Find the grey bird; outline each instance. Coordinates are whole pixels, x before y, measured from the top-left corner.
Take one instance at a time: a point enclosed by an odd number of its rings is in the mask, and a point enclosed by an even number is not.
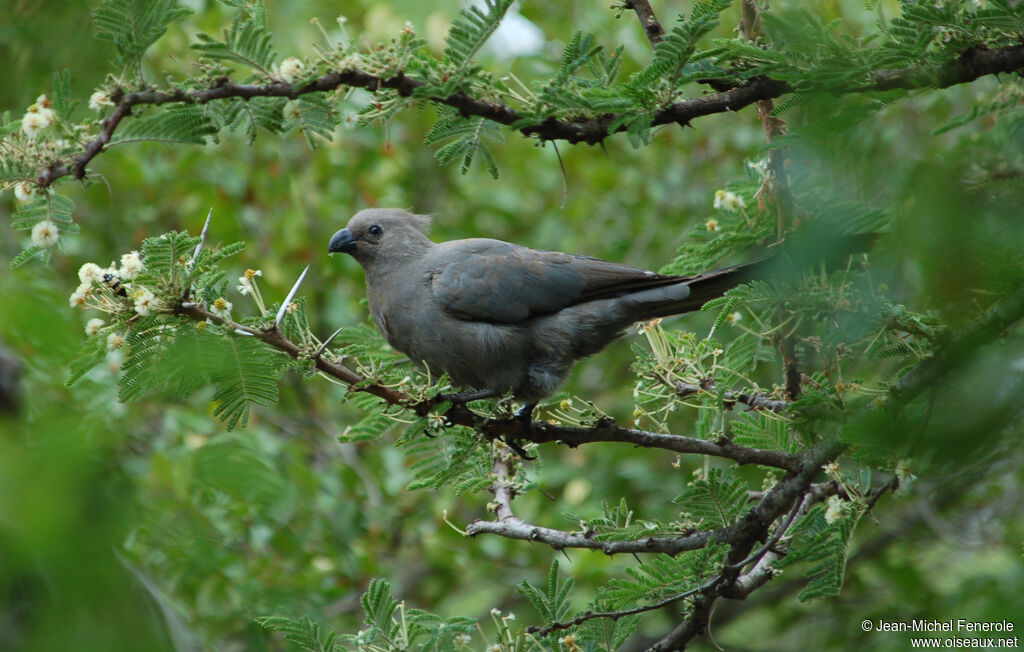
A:
[[[396,209],[363,209],[330,239],[328,253],[344,252],[352,255],[364,268],[370,309],[380,331],[392,346],[435,375],[446,372],[454,384],[474,391],[455,396],[467,400],[511,393],[525,404],[516,415],[528,425],[535,403],[554,392],[566,378],[574,361],[600,351],[636,322],[698,310],[707,301],[744,282],[763,275],[771,255],[750,262],[694,276],[671,276],[585,256],[538,250],[494,239],[474,238],[435,243],[428,238],[430,219]]]

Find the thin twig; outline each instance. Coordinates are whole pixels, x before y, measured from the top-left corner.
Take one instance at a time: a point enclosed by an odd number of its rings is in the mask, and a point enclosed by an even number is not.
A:
[[[643,28],[644,32],[652,47],[655,48],[664,35],[664,30],[657,18],[648,0],[625,0],[624,6],[635,12]]]
[[[732,391],[727,391],[723,396],[723,403],[726,408],[732,408],[738,403],[743,404],[754,410],[766,410],[777,413],[785,412],[790,407],[790,401],[774,399],[763,393],[744,393]],[[671,386],[679,398],[684,398],[703,391],[707,391],[711,387],[704,387],[698,384],[675,381]]]

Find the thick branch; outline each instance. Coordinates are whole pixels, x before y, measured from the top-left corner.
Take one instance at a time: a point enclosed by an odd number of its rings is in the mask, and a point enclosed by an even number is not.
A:
[[[295,98],[304,94],[334,90],[342,86],[359,87],[375,91],[383,88],[395,90],[403,97],[409,97],[426,84],[401,74],[382,78],[355,69],[326,74],[300,87],[284,82],[275,82],[262,85],[241,85],[223,79],[209,89],[160,91],[151,89],[121,95],[112,114],[103,121],[101,133],[86,145],[82,152],[67,163],[55,163],[41,172],[35,182],[45,188],[66,175],[79,179],[85,178],[87,165],[108,145],[115,130],[135,105],[175,103],[198,104],[231,98],[276,97]],[[893,71],[878,71],[870,75],[868,83],[855,87],[837,90],[836,94],[897,89],[912,89],[934,86],[940,88],[971,81],[985,75],[1016,71],[1024,66],[1024,44],[993,50],[974,48],[947,64]],[[684,126],[701,116],[738,110],[760,100],[778,97],[794,90],[787,82],[766,78],[755,78],[739,86],[708,95],[681,101],[654,113],[652,126],[676,123]],[[549,118],[537,124],[517,127],[521,134],[543,140],[563,140],[573,143],[598,144],[612,133],[609,128],[619,115],[605,114],[593,118],[565,119]],[[462,90],[449,96],[424,98],[458,109],[465,116],[480,116],[504,125],[518,124],[525,116],[509,106],[472,97]],[[626,131],[629,121],[616,127],[615,132]]]
[[[653,651],[682,650],[687,643],[705,632],[714,603],[721,597],[740,598],[771,579],[772,572],[768,558],[771,553],[768,546],[764,546],[754,555],[749,554],[756,542],[768,539],[768,530],[771,524],[805,494],[822,465],[837,458],[847,446],[837,439],[825,439],[802,454],[802,470],[782,480],[753,508],[734,525],[722,532],[718,540],[731,544],[726,570],[735,569],[725,581],[716,584],[694,601],[693,607],[687,618],[648,649]],[[750,571],[741,575],[739,569],[761,552],[765,553]]]

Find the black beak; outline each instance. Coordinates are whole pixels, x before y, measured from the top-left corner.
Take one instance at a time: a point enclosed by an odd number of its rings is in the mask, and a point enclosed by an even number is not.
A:
[[[354,252],[357,246],[357,241],[350,230],[346,228],[335,233],[331,238],[328,249],[328,253],[338,253],[336,252],[350,253]]]

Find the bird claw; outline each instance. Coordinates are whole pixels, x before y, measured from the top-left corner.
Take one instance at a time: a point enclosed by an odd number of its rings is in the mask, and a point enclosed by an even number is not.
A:
[[[506,437],[502,439],[505,444],[524,460],[532,461],[537,459],[537,456],[529,454],[518,442],[518,440],[512,437]]]

